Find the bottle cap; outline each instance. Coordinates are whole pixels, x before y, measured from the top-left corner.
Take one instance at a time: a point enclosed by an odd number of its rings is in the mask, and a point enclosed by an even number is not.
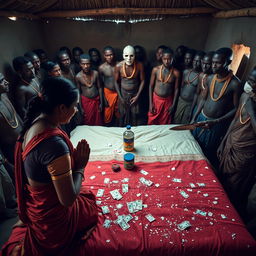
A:
[[[131,125],[127,125],[126,127],[127,129],[131,129]]]
[[[126,153],[125,155],[124,153],[124,160],[127,161],[133,161],[134,159],[134,154],[130,153]]]

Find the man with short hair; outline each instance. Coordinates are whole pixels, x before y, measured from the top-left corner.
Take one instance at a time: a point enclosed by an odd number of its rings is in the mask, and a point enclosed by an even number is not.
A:
[[[43,65],[47,60],[48,62],[48,58],[46,52],[42,49],[36,49],[32,51],[35,52],[38,57],[39,57],[41,65]]]
[[[183,70],[190,69],[193,67],[193,62],[196,52],[194,49],[187,49],[187,50],[184,56],[184,63]]]
[[[219,176],[222,183],[229,197],[243,218],[246,216],[246,205],[248,200],[248,196],[253,186],[256,182],[256,103],[256,66],[250,73],[244,87],[244,92],[240,99],[240,103],[235,116],[229,127],[227,132],[218,149],[218,156],[220,161]]]
[[[120,116],[120,121],[119,126],[125,126],[129,124],[132,125],[138,125],[140,120],[139,119],[140,110],[139,107],[139,98],[143,89],[145,77],[144,72],[144,68],[142,63],[135,61],[135,51],[132,46],[128,45],[123,50],[123,56],[124,60],[117,64],[115,70],[115,82],[116,90],[118,94],[119,98],[119,103],[118,108]]]
[[[70,80],[75,84],[76,84],[75,75],[75,73],[71,66],[71,61],[69,56],[67,52],[65,51],[59,51],[57,54],[57,61],[59,64],[62,72],[62,76]]]
[[[175,113],[173,123],[176,124],[188,124],[190,120],[191,116],[191,109],[194,97],[195,93],[196,95],[197,85],[199,80],[199,76],[201,71],[201,61],[204,55],[204,52],[198,51],[193,60],[193,68],[184,70],[183,75],[180,91],[180,96],[178,102],[177,108]]]
[[[233,75],[232,71],[227,68],[231,62],[232,50],[229,48],[221,48],[214,53],[212,60],[212,70],[214,75],[210,76],[207,80],[207,85],[209,88],[209,93],[204,98],[202,102],[202,110],[195,121],[199,122],[203,122],[205,126],[197,128],[193,131],[193,135],[200,145],[204,153],[213,165],[218,166],[218,160],[217,162],[216,152],[219,145],[227,130],[229,124],[236,112],[238,106],[241,93],[241,88],[239,79]]]
[[[196,92],[194,96],[193,103],[191,109],[191,121],[193,124],[194,120],[194,116],[196,116],[198,107],[201,100],[204,95],[207,95],[208,91],[208,88],[206,83],[207,79],[212,73],[212,59],[214,52],[209,52],[204,55],[204,56],[201,63],[202,69],[202,71],[199,76],[197,88]]]
[[[175,105],[177,101],[178,95],[178,91],[180,74],[178,70],[173,68],[172,64],[173,60],[173,51],[167,48],[163,51],[162,58],[162,65],[155,67],[152,71],[149,90],[149,103],[148,124],[151,125],[155,124],[156,125],[167,124],[171,124],[171,116],[175,108]]]
[[[74,66],[73,70],[74,68],[75,74],[76,74],[81,71],[80,62],[80,54],[81,56],[84,52],[83,51],[80,47],[74,47],[72,50],[73,59],[73,63],[72,64],[70,64]]]
[[[40,95],[40,87],[39,83],[35,80],[35,73],[33,65],[30,60],[22,56],[20,56],[13,59],[13,67],[16,72],[18,75],[19,79],[18,83],[15,88],[14,94],[15,104],[16,109],[21,118],[24,119],[26,111],[26,109],[28,106],[29,100],[34,97]]]
[[[99,68],[99,72],[102,82],[103,82],[104,94],[106,101],[104,111],[104,120],[105,124],[109,125],[113,125],[115,120],[113,120],[115,113],[117,110],[117,102],[118,96],[115,87],[115,83],[114,72],[116,63],[115,59],[114,50],[111,46],[106,46],[104,49],[104,55],[105,61]]]
[[[96,48],[90,48],[88,52],[89,55],[91,59],[91,69],[94,70],[98,71],[98,69],[101,64],[101,56],[99,50]]]
[[[0,146],[3,152],[3,154],[8,161],[9,162],[13,164],[14,162],[14,150],[16,141],[22,129],[22,121],[12,104],[7,95],[9,91],[9,83],[5,80],[4,76],[0,72],[0,135],[1,133],[0,140]],[[15,176],[12,174],[10,174],[10,176]]]
[[[42,82],[43,78],[43,73],[41,69],[41,65],[39,57],[35,54],[37,53],[31,52],[27,52],[23,55],[26,57],[32,62],[34,68],[35,74],[35,80],[36,78],[39,84]]]
[[[103,94],[98,71],[91,69],[91,61],[90,56],[86,54],[82,54],[80,57],[80,65],[82,70],[76,75],[76,82],[80,89],[81,93],[81,103],[83,111],[83,116],[84,124],[89,125],[102,125],[102,119],[101,114],[103,110]]]

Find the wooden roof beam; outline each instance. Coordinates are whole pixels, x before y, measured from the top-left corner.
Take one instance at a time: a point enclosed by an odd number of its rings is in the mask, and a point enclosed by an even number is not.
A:
[[[245,8],[243,9],[231,10],[227,11],[223,11],[217,12],[217,13],[213,15],[215,18],[227,18],[244,17],[255,17],[256,15],[256,8]]]
[[[79,10],[61,11],[53,11],[38,13],[38,16],[42,18],[50,18],[83,17],[93,16],[122,15],[126,16],[127,15],[183,15],[206,14],[211,14],[216,12],[216,8],[197,7],[199,8],[116,8],[94,9]]]

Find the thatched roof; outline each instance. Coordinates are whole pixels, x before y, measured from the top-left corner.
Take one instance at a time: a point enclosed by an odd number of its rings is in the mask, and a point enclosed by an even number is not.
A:
[[[179,16],[206,15],[213,15],[217,17],[252,16],[256,16],[256,0],[180,0],[0,0],[0,16],[14,16],[32,19],[49,18],[72,18],[77,17],[92,18],[97,20],[104,19],[122,19],[127,20],[131,18],[138,19],[147,19],[162,18],[174,15]]]

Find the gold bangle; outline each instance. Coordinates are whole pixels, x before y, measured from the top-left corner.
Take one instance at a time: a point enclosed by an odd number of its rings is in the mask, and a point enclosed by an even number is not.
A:
[[[59,175],[51,175],[51,179],[54,181],[57,180],[70,176],[72,174],[72,170],[69,170],[69,171],[63,174]]]

